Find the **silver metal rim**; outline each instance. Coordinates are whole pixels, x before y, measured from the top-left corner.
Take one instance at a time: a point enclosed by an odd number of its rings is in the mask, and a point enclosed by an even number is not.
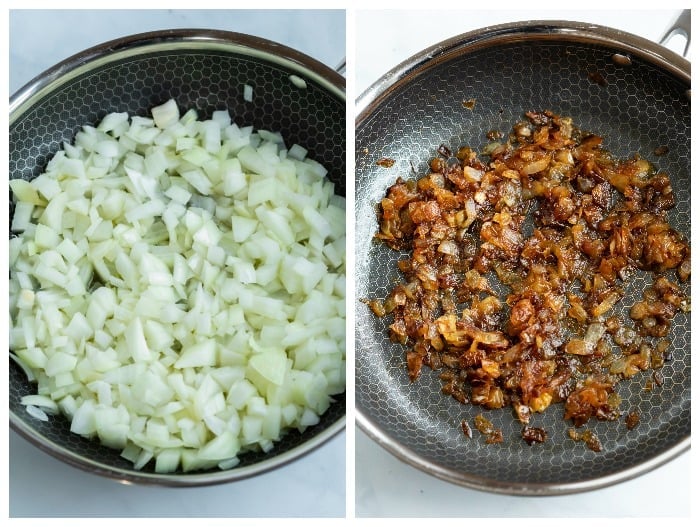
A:
[[[77,468],[127,484],[143,484],[172,487],[185,487],[204,486],[232,482],[248,478],[281,467],[306,455],[329,440],[345,428],[346,418],[339,419],[329,427],[308,441],[289,451],[253,465],[216,472],[197,474],[180,473],[176,474],[152,474],[129,469],[117,469],[76,454],[41,435],[10,412],[10,425],[13,430],[40,449],[56,458]]]
[[[213,50],[250,56],[284,67],[315,82],[341,100],[345,102],[345,79],[335,70],[304,54],[286,46],[258,37],[240,33],[215,30],[191,29],[179,29],[142,33],[110,41],[88,49],[72,56],[40,74],[15,93],[10,99],[10,126],[29,107],[47,93],[76,77],[102,65],[143,53],[181,50],[182,49]]]
[[[632,59],[636,57],[661,67],[690,86],[690,62],[659,44],[626,32],[596,25],[565,21],[534,21],[511,23],[493,26],[463,34],[441,42],[416,54],[386,73],[356,99],[356,128],[369,118],[388,96],[423,72],[429,70],[454,57],[496,45],[547,40],[575,42],[610,47],[612,53],[624,54]],[[421,456],[389,435],[359,407],[356,407],[356,425],[379,445],[400,460],[428,474],[455,484],[479,490],[511,495],[541,496],[570,494],[598,489],[623,482],[646,473],[670,461],[690,449],[691,440],[689,436],[659,455],[619,472],[602,477],[569,483],[533,484],[493,480],[449,469]]]
[[[69,81],[97,67],[143,53],[182,50],[212,50],[250,56],[275,64],[316,83],[343,103],[346,99],[345,79],[335,70],[304,54],[286,46],[255,36],[218,30],[178,29],[137,34],[104,43],[83,51],[48,69],[21,88],[10,99],[10,126],[30,108],[47,94]],[[38,433],[10,410],[9,421],[11,428],[31,443],[52,456],[77,468],[127,484],[144,484],[177,487],[203,486],[237,481],[275,469],[298,459],[325,443],[345,428],[346,417],[337,420],[324,430],[304,443],[283,453],[252,465],[216,472],[201,474],[153,474],[127,469],[118,469],[76,454]]]
[[[360,95],[356,100],[356,124],[359,125],[370,116],[376,107],[395,90],[409,82],[422,72],[433,68],[455,56],[469,53],[496,45],[547,40],[576,42],[610,47],[613,53],[621,53],[632,57],[637,57],[659,66],[690,85],[690,62],[661,45],[638,36],[618,30],[596,25],[565,21],[534,21],[510,23],[492,26],[459,35],[436,44],[414,55],[385,74]]]
[[[447,468],[423,457],[385,433],[382,429],[358,408],[356,412],[356,423],[362,431],[383,448],[398,459],[430,475],[454,484],[479,490],[509,495],[536,496],[550,496],[571,494],[599,489],[629,480],[646,473],[670,461],[690,449],[690,436],[670,449],[655,457],[625,470],[603,477],[570,483],[535,484],[510,482],[479,477]]]

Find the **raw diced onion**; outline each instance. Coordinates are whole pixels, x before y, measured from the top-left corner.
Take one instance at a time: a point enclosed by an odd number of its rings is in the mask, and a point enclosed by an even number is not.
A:
[[[253,98],[253,87],[247,84],[244,87],[243,93],[243,97],[246,102],[251,102]]]
[[[289,78],[293,85],[298,88],[301,89],[306,89],[307,85],[306,81],[302,78],[296,75],[290,75]]]
[[[198,121],[194,109],[181,114],[174,99],[152,109],[150,118],[117,113],[107,115],[97,127],[87,126],[49,162],[45,173],[32,181],[10,180],[15,207],[11,228],[16,237],[10,240],[10,355],[39,391],[21,400],[32,417],[43,420],[60,411],[71,420],[71,431],[120,450],[137,470],[152,462],[158,472],[236,467],[242,452],[271,449],[286,431],[314,426],[345,384],[345,199],[335,194],[325,168],[307,156],[307,149],[295,144],[288,151],[280,133],[235,125],[227,111],[215,111],[211,120]],[[244,86],[244,98],[252,101],[252,86]]]
[[[29,404],[25,406],[28,414],[37,419],[45,422],[49,420],[48,416],[43,410],[35,406]]]

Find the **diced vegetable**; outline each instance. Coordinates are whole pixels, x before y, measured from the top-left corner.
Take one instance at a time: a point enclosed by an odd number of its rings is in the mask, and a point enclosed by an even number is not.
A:
[[[325,169],[296,144],[288,152],[280,133],[235,125],[226,110],[214,111],[211,120],[198,121],[194,109],[181,114],[174,99],[152,109],[150,118],[111,112],[96,126],[86,126],[49,162],[45,172],[32,181],[10,180],[15,209],[10,228],[17,236],[10,240],[10,356],[37,385],[37,393],[21,400],[32,417],[47,421],[60,411],[71,421],[71,431],[117,449],[137,470],[152,462],[158,472],[235,467],[242,453],[251,450],[269,451],[287,430],[311,427],[345,385],[345,248],[344,198],[335,195]],[[252,100],[252,86],[245,85],[244,98]]]

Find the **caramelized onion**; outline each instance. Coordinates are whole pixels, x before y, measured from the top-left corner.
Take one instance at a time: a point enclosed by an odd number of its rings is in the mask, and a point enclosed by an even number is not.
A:
[[[645,158],[618,160],[602,148],[602,137],[576,129],[571,119],[546,111],[525,113],[527,120],[515,124],[511,135],[505,143],[489,143],[481,152],[489,158],[483,162],[472,147],[459,147],[455,159],[445,145],[438,148],[438,157],[429,161],[430,173],[414,182],[398,179],[380,203],[378,239],[394,249],[411,249],[410,257],[398,262],[403,278],[386,300],[369,300],[368,305],[377,316],[393,316],[390,338],[407,346],[406,357],[410,380],[416,380],[424,366],[441,370],[442,392],[459,401],[491,409],[509,406],[523,426],[522,438],[530,444],[546,440],[546,430],[527,426],[533,412],[545,412],[553,403],[564,403],[564,417],[579,428],[591,419],[612,420],[620,417],[620,398],[615,389],[617,382],[652,368],[656,373],[668,356],[668,333],[676,313],[690,310],[688,294],[667,276],[673,269],[682,283],[690,276],[690,247],[686,238],[668,224],[666,213],[675,203],[668,175],[657,171]],[[627,325],[621,318],[626,279],[641,271],[655,273],[654,283],[631,308]],[[490,443],[502,442],[502,436],[481,413],[474,422]],[[591,432],[570,435],[597,452],[603,447]],[[472,433],[462,424],[465,435]]]

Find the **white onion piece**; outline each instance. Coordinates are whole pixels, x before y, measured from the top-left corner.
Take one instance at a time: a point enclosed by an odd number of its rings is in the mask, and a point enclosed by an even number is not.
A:
[[[159,128],[164,129],[174,125],[180,119],[179,110],[174,99],[170,99],[162,105],[152,108],[151,113],[156,126]]]
[[[251,102],[253,98],[253,87],[247,84],[244,87],[243,93],[243,97],[246,102]]]
[[[281,134],[236,125],[226,110],[214,112],[211,121],[198,121],[194,109],[181,114],[174,100],[153,108],[149,118],[109,113],[97,127],[87,126],[48,163],[46,172],[30,182],[10,181],[15,207],[11,230],[18,236],[10,240],[10,355],[37,386],[37,394],[22,399],[29,413],[42,420],[59,410],[71,420],[71,431],[117,449],[138,469],[152,462],[158,472],[236,467],[241,454],[250,450],[270,451],[287,430],[312,427],[345,386],[345,201],[325,178],[327,171],[298,144],[287,150]],[[252,98],[252,87],[245,85],[245,98]]]
[[[25,408],[28,414],[37,419],[45,422],[49,420],[48,416],[42,409],[37,407],[30,404],[27,404]]]
[[[301,89],[306,89],[307,85],[306,81],[302,78],[296,75],[290,75],[289,78],[293,85],[298,88]]]

